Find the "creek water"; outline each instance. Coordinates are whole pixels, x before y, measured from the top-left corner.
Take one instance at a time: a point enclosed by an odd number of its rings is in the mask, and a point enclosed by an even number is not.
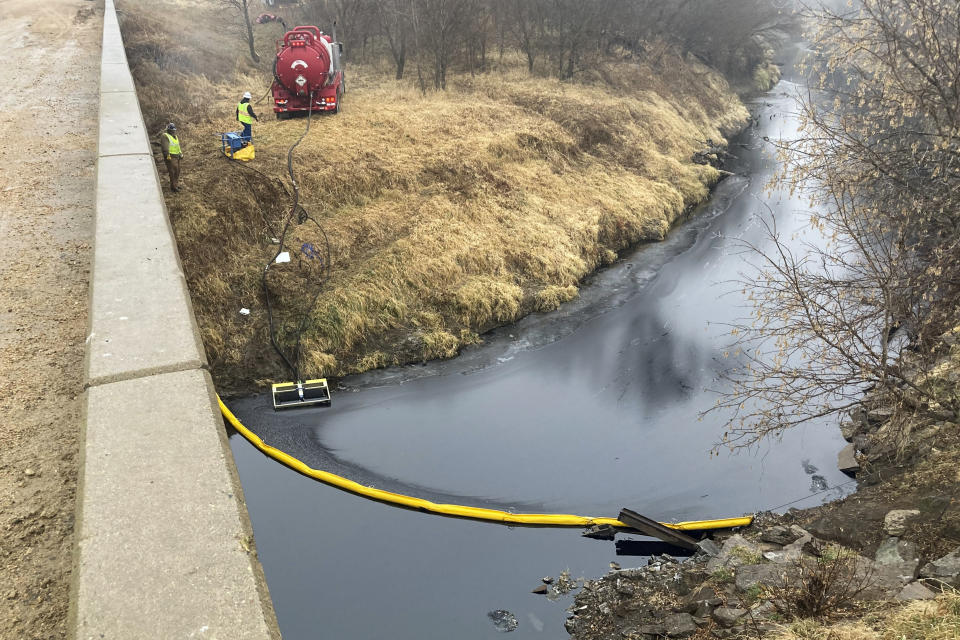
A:
[[[438,501],[513,510],[615,517],[623,506],[663,521],[735,516],[766,509],[817,505],[854,489],[836,467],[836,455],[844,444],[834,422],[806,425],[752,451],[709,453],[724,431],[725,414],[698,415],[714,404],[722,370],[731,364],[724,354],[731,338],[727,324],[750,314],[745,294],[734,281],[747,267],[739,242],[765,243],[760,216],[775,215],[779,231],[795,245],[823,242],[807,225],[807,198],[766,187],[778,164],[768,139],[790,138],[796,130],[793,77],[751,103],[756,124],[733,141],[728,169],[736,174],[719,184],[709,202],[697,209],[662,242],[641,247],[590,279],[579,299],[550,314],[538,314],[484,336],[485,342],[453,360],[387,370],[346,379],[334,394],[332,407],[274,413],[266,395],[231,402],[237,417],[269,443],[312,465],[376,487]],[[615,543],[582,538],[579,530],[519,528],[421,514],[362,499],[306,478],[261,455],[239,435],[230,437],[269,588],[285,639],[490,639],[500,634],[488,613],[502,608],[518,619],[514,637],[566,637],[563,625],[570,597],[553,600],[530,592],[543,578],[568,570],[574,578],[601,576],[615,559],[624,567],[643,565],[643,557],[618,557]]]

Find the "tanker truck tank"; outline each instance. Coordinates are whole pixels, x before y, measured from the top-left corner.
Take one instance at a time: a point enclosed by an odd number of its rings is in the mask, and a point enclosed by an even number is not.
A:
[[[275,112],[279,120],[298,112],[305,113],[309,110],[339,113],[342,96],[345,91],[344,73],[341,58],[343,45],[329,35],[325,34],[316,26],[298,26],[285,34],[283,40],[277,42],[277,50],[274,65],[274,81],[272,85]],[[310,104],[311,94],[313,99],[312,110]]]

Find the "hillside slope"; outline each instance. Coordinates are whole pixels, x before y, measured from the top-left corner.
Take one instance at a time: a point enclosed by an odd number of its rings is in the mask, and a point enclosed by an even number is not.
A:
[[[573,83],[532,77],[508,59],[490,74],[452,77],[450,91],[424,94],[369,67],[348,66],[348,88],[341,115],[315,117],[293,160],[302,205],[313,221],[291,225],[283,241],[293,261],[271,268],[268,279],[279,344],[291,354],[302,314],[309,313],[301,343],[303,376],[342,375],[379,366],[450,356],[490,328],[534,311],[549,311],[575,296],[582,279],[639,242],[660,240],[683,212],[705,199],[720,172],[690,160],[708,139],[719,142],[746,123],[747,111],[720,75],[692,59],[665,55],[656,66],[623,59]],[[285,160],[288,149],[306,130],[307,119],[273,120],[268,99],[256,106],[262,122],[254,125],[257,160],[243,167],[220,156],[216,132],[236,129],[232,111],[243,90],[260,97],[269,86],[269,74],[248,66],[236,41],[218,38],[213,15],[194,7],[129,0],[123,31],[148,125],[157,132],[168,119],[178,123],[185,148],[182,192],[166,198],[212,369],[221,388],[245,388],[252,377],[262,382],[290,377],[271,349],[261,275],[275,253],[293,202]],[[312,306],[324,268],[301,251],[308,242],[323,252],[330,242],[329,278]],[[208,50],[190,48],[186,42],[201,42]]]

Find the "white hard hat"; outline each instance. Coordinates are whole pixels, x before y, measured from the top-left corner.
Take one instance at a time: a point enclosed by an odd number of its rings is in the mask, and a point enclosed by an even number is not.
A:
[[[252,99],[252,96],[250,92],[248,91],[243,94],[243,98],[248,99]]]

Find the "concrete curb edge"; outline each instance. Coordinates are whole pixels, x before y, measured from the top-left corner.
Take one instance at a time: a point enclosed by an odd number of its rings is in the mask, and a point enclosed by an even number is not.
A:
[[[71,637],[122,639],[208,637],[250,639],[280,638],[277,620],[253,542],[252,529],[219,409],[164,201],[148,136],[128,66],[113,0],[105,0],[101,64],[95,236],[85,368],[85,400],[82,417],[73,566],[68,627]]]

